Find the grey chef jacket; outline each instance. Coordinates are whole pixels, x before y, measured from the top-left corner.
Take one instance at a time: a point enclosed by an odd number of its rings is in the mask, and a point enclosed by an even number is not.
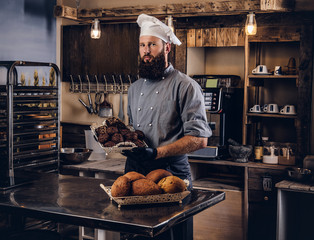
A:
[[[205,138],[210,137],[212,133],[207,122],[204,104],[204,99],[201,88],[197,82],[186,75],[176,70],[169,63],[169,67],[165,70],[164,77],[160,80],[139,79],[130,86],[128,93],[128,114],[131,124],[135,129],[143,131],[146,137],[145,141],[149,147],[155,148],[172,143],[186,135]],[[154,163],[158,162],[166,162],[166,166],[162,165],[151,166],[148,172],[154,168],[165,168],[171,171],[173,163],[182,166],[172,170],[173,174],[183,178],[190,177],[190,168],[188,163],[188,159],[186,155],[182,155],[163,159],[154,160]]]

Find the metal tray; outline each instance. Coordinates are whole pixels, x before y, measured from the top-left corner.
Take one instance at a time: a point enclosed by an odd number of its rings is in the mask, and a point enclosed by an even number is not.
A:
[[[113,201],[112,200],[118,204],[118,208],[122,207],[120,206],[133,205],[153,204],[162,203],[168,203],[177,202],[182,205],[182,200],[187,197],[190,193],[190,191],[186,191],[178,193],[170,194],[169,193],[163,194],[154,195],[138,196],[115,197],[112,197],[111,192],[111,187],[100,184],[100,186],[108,195],[111,201]]]
[[[104,125],[106,124],[98,125],[94,124],[90,126],[90,128],[93,134],[95,139],[103,150],[108,154],[109,153],[121,153],[123,149],[124,150],[129,150],[137,146],[135,143],[131,142],[121,142],[112,147],[104,147],[98,140],[98,138],[95,130],[99,127]],[[134,131],[134,129],[133,129],[128,126],[127,127],[132,131]],[[147,144],[143,141],[146,147],[147,147]]]

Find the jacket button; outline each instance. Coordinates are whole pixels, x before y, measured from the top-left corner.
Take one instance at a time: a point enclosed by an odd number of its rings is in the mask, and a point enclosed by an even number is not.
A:
[[[150,107],[151,110],[153,110],[153,107]]]
[[[145,93],[140,93],[141,96],[145,95],[143,94]]]
[[[141,108],[139,106],[138,111],[141,111]]]
[[[156,94],[159,94],[159,91],[156,91]]]
[[[140,124],[137,124],[137,127],[140,127]]]

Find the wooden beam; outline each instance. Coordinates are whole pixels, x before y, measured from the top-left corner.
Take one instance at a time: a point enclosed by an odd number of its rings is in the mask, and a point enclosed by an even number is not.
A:
[[[260,0],[260,6],[261,10],[265,11],[266,10],[283,11],[291,11],[295,9],[295,4],[296,0]]]
[[[275,26],[263,26],[257,28],[257,33],[258,34],[249,36],[249,41],[252,42],[283,42],[300,41],[300,26],[282,26],[279,28]]]
[[[56,17],[60,17],[69,19],[74,20],[78,20],[77,11],[77,9],[75,8],[70,7],[61,5],[58,5],[54,7],[54,16]]]
[[[69,7],[62,5],[55,6],[55,17],[61,17],[76,20],[81,20],[94,18],[98,18],[102,21],[126,18],[131,19],[136,19],[137,16],[142,13],[163,17],[170,14],[178,17],[199,16],[222,15],[220,14],[229,15],[244,13],[251,11],[260,11],[260,0],[231,0],[227,1],[223,0],[213,0],[206,2],[194,2],[190,3],[168,4],[145,5],[131,6],[107,9],[80,9],[78,12],[76,8]]]

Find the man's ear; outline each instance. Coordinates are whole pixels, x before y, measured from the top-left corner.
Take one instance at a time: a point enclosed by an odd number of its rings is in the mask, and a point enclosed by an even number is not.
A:
[[[167,43],[169,42],[165,43],[165,49],[164,47],[165,54],[168,54],[171,50],[171,43]]]

